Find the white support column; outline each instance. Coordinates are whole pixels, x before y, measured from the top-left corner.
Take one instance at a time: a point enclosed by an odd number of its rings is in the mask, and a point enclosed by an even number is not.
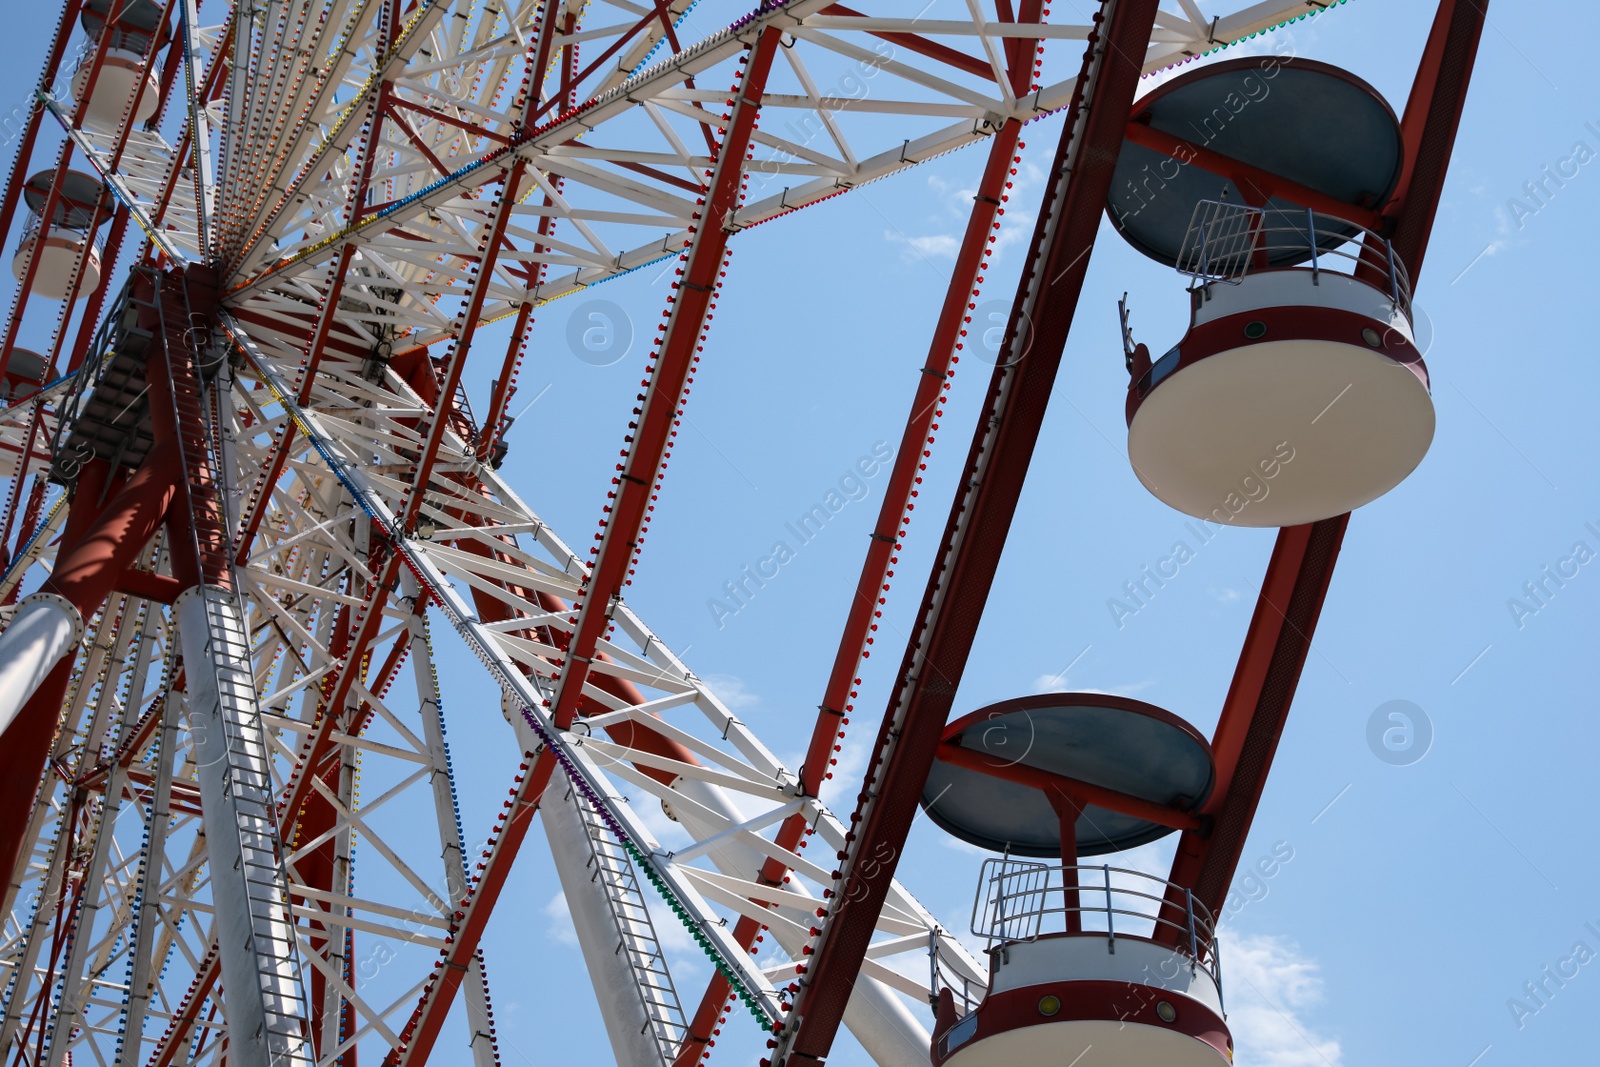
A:
[[[216,586],[203,585],[184,592],[176,603],[189,697],[190,726],[195,747],[225,1001],[230,1063],[237,1067],[311,1067],[311,1053],[306,1037],[305,1006],[276,825],[269,757],[255,688],[247,634],[236,594]]]
[[[48,593],[34,593],[20,603],[10,623],[0,635],[0,734],[5,731],[56,664],[83,635],[84,623],[81,615],[71,603],[59,595]]]
[[[594,867],[594,856],[577,799],[566,776],[558,769],[553,775],[540,803],[541,819],[552,856],[610,1042],[619,1067],[662,1067],[663,1060],[642,1002],[629,954],[619,943],[620,936],[600,873]]]

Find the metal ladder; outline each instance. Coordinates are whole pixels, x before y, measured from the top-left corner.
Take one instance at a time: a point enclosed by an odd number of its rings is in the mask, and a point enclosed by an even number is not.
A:
[[[591,849],[590,876],[601,884],[620,938],[617,951],[626,953],[648,1021],[663,1063],[671,1065],[689,1032],[688,1023],[668,968],[631,861],[626,851],[581,792],[573,790],[570,795],[580,814]]]
[[[210,667],[216,675],[220,716],[226,741],[226,780],[233,802],[256,961],[266,1017],[266,1043],[274,1062],[294,1063],[295,1049],[304,1050],[302,1020],[307,1016],[279,843],[266,739],[259,712],[248,644],[234,593],[209,585],[199,587],[208,623]]]
[[[193,676],[205,671],[213,677],[218,698],[217,717],[224,739],[223,795],[237,833],[238,852],[234,867],[242,874],[250,928],[247,946],[253,956],[264,1018],[258,1038],[271,1065],[310,1065],[311,1059],[304,1022],[308,1017],[276,817],[269,747],[262,723],[242,602],[233,584],[224,496],[228,488],[216,478],[221,433],[208,408],[199,362],[203,352],[197,328],[191,325],[186,293],[181,286],[164,286],[159,297],[172,396],[178,418],[180,450],[187,479],[187,495],[202,580],[196,591],[203,604],[206,636],[204,662],[185,662],[185,670]],[[212,870],[213,883],[228,873]]]

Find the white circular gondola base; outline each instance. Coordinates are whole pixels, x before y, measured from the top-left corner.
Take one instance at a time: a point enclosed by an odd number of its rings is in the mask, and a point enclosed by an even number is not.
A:
[[[1291,526],[1333,517],[1358,508],[1389,491],[1415,469],[1430,448],[1436,417],[1427,388],[1411,369],[1371,350],[1336,341],[1287,339],[1257,343],[1213,355],[1175,372],[1144,396],[1129,426],[1129,459],[1140,481],[1158,498],[1185,514],[1224,524],[1265,528]]]
[[[1229,1061],[1215,1047],[1181,1032],[1116,1020],[1046,1022],[1020,1027],[977,1040],[949,1055],[941,1067],[1032,1067],[1036,1065],[1076,1063],[1081,1055],[1084,1067],[1091,1062],[1098,1067],[1227,1067]]]
[[[35,270],[31,291],[40,296],[56,300],[66,300],[78,257],[84,253],[84,245],[89,244],[75,298],[86,297],[98,287],[101,271],[99,248],[80,232],[52,226],[38,254],[39,261]],[[21,242],[13,260],[13,273],[18,282],[22,282],[27,269],[29,252],[38,240],[37,234],[31,234]]]
[[[144,61],[142,56],[132,50],[108,48],[96,77],[84,118],[85,123],[105,130],[117,125],[133,94],[139,73]],[[146,122],[155,114],[160,102],[159,79],[153,65],[146,77],[146,84],[133,118],[135,124]],[[81,61],[72,81],[73,101],[81,101],[93,63],[94,54],[91,50]]]

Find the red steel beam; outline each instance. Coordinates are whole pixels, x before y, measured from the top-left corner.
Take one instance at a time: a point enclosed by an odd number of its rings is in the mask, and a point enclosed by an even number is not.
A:
[[[1030,787],[1045,793],[1048,798],[1064,795],[1081,804],[1089,804],[1175,829],[1200,830],[1201,820],[1195,814],[1080,780],[1022,764],[996,764],[990,756],[948,740],[938,746],[938,758],[940,762],[964,768],[996,779]]]
[[[97,488],[91,481],[73,501],[62,536],[63,546],[70,546],[40,590],[62,596],[74,605],[86,621],[91,618],[163,522],[180,478],[175,447],[157,444],[124,489],[102,506]],[[0,870],[9,876],[27,844],[22,838],[61,714],[61,705],[71,674],[74,656],[70,653],[58,663],[5,732],[0,751]]]
[[[557,676],[551,715],[559,722],[575,713],[598,641],[610,623],[610,606],[629,576],[677,424],[688,381],[692,374],[732,229],[726,223],[742,199],[741,179],[767,78],[782,32],[769,26],[746,54],[713,172],[709,172],[708,200],[695,215],[679,283],[674,283],[675,294],[640,402],[618,473],[597,548],[591,550],[596,557],[579,596],[577,622],[571,644]]]
[[[828,769],[860,664],[870,648],[889,574],[914,495],[919,491],[927,450],[965,337],[987,257],[1018,150],[1021,123],[1008,120],[994,139],[924,366],[920,368],[911,407],[824,692],[818,719],[799,775],[806,795],[817,796]]]
[[[347,244],[331,264],[322,302],[309,338],[297,402],[303,405],[309,403],[319,366],[334,331],[346,276],[356,249],[353,244]],[[246,564],[261,522],[270,506],[273,487],[282,475],[298,426],[289,418],[284,424],[269,461],[256,485],[250,507],[240,528],[234,558],[239,565]],[[389,83],[383,83],[368,103],[368,109],[363,128],[355,190],[346,211],[345,225],[354,221],[360,209],[361,193],[367,186],[375,158],[374,146],[380,142],[380,130]]]
[[[1192,889],[1195,899],[1217,914],[1223,903],[1245,843],[1310,646],[1348,521],[1349,514],[1280,532],[1212,744],[1218,768],[1217,786],[1205,813],[1215,817],[1215,829],[1208,839],[1189,832],[1181,837],[1169,881]],[[1401,188],[1384,212],[1393,224],[1392,244],[1397,258],[1410,269],[1414,288],[1437,210],[1486,15],[1487,0],[1441,0],[1405,111],[1402,128],[1406,151]]]
[[[205,1005],[220,975],[220,957],[216,940],[212,939],[189,987],[147,1062],[147,1067],[171,1067],[179,1055],[185,1052],[191,1031],[200,1020],[200,1012]]]
[[[582,690],[602,632],[609,622],[607,609],[629,570],[667,451],[704,329],[731,232],[723,223],[741,199],[740,181],[767,77],[781,34],[769,28],[744,58],[745,69],[730,111],[714,169],[709,174],[709,203],[692,228],[683,276],[659,344],[654,372],[636,422],[632,449],[625,451],[609,520],[579,603],[577,625],[562,661],[552,715],[559,724],[569,722],[578,713]],[[476,949],[538,801],[555,766],[548,751],[519,778],[484,862],[483,872],[452,928],[451,945],[425,988],[423,999],[387,1062],[402,1066],[426,1062],[465,971],[466,961]],[[514,191],[521,173],[518,166],[507,186]]]
[[[547,263],[529,260],[524,271],[529,295],[520,306],[509,337],[500,375],[494,380],[484,420],[480,428],[476,454],[480,462],[488,462],[505,428],[502,424],[511,397],[514,393],[517,376],[525,351],[535,305],[530,293],[546,275]],[[539,99],[551,62],[551,54],[558,27],[556,20],[559,12],[561,34],[570,38],[578,24],[576,12],[562,12],[564,5],[549,4],[544,12],[531,71],[532,83],[527,99]],[[545,250],[544,240],[550,237],[555,227],[555,215],[540,215],[537,227],[537,239],[530,250],[535,257]],[[563,75],[570,74],[575,61],[573,44],[564,47],[562,62]],[[564,76],[562,92],[563,110],[575,105],[575,95]],[[548,178],[557,191],[562,187],[563,177],[553,174]],[[547,210],[555,205],[548,192],[542,199]],[[532,111],[525,107],[524,129]]]
[[[986,60],[939,43],[917,34],[901,32],[867,31],[873,36],[990,82],[996,81],[993,68]],[[864,13],[841,4],[834,4],[820,11],[821,15],[847,17],[867,17]],[[1012,38],[1008,38],[1006,42],[1008,52]]]
[[[446,363],[445,379],[433,399],[436,409],[424,425],[424,443],[410,482],[412,488],[399,509],[398,521],[407,528],[419,512],[431,474],[451,422],[450,411],[473,342],[504,234],[516,203],[516,192],[526,164],[519,159],[505,174],[492,219],[482,234],[470,292],[457,318],[457,337]],[[382,619],[383,606],[398,575],[401,554],[391,551],[361,610],[344,664],[324,696],[325,713],[316,732],[306,742],[279,809],[280,826],[286,831],[301,818],[312,795],[312,782],[331,747],[331,732],[360,672],[359,667]],[[316,367],[313,358],[326,345],[337,296],[328,300],[314,335],[302,388],[302,403],[309,399]],[[424,1012],[421,1005],[410,1027],[423,1032],[424,1044],[431,1044],[445,1013]],[[502,840],[514,856],[534,809],[529,804],[525,815]],[[288,429],[278,451],[286,454]],[[333,279],[334,287],[342,283],[342,268]],[[241,537],[240,554],[248,551],[248,541]],[[270,490],[270,483],[262,488],[262,501]],[[349,249],[341,257],[341,264],[351,255]],[[364,163],[369,163],[373,155],[367,151]]]
[[[1261,203],[1274,196],[1288,200],[1300,206],[1353,223],[1373,231],[1382,230],[1383,220],[1377,212],[1346,203],[1336,198],[1213,150],[1156,129],[1147,123],[1135,120],[1128,123],[1125,138],[1133,143],[1231,180],[1237,188],[1251,195],[1250,204]]]
[[[1108,0],[1095,15],[1095,28],[1051,173],[1055,178],[1042,207],[1000,360],[995,368],[964,472],[895,691],[883,719],[821,935],[780,1037],[775,1062],[792,1067],[823,1062],[830,1050],[918,807],[1002,552],[1074,316],[1156,14],[1158,0]]]
[[[450,423],[449,413],[476,332],[505,227],[515,204],[514,190],[525,163],[519,159],[506,174],[493,219],[480,237],[479,258],[468,297],[457,317],[458,336],[446,364],[446,375],[436,398],[436,410],[425,422],[423,445],[408,482],[408,490],[398,510],[397,520],[402,529],[409,529],[419,512]],[[398,551],[390,551],[382,565],[361,608],[345,661],[324,702],[325,714],[316,733],[306,739],[303,758],[292,773],[287,799],[280,807],[280,828],[286,831],[306,803],[312,787],[314,758],[328,742],[332,725],[357,679],[360,663],[381,622],[384,605],[395,582],[402,556]],[[309,369],[301,392],[309,397],[312,379]]]
[[[1202,813],[1213,823],[1209,835],[1191,829],[1181,835],[1169,881],[1192,890],[1195,901],[1218,915],[1255,813],[1311,642],[1348,521],[1348,514],[1319,522],[1280,530],[1212,744],[1217,772],[1216,785]],[[1181,893],[1169,887],[1167,920],[1185,913]],[[1157,927],[1156,940],[1176,944],[1177,932]]]
[[[1385,213],[1397,218],[1391,242],[1397,257],[1406,265],[1415,286],[1425,255],[1451,157],[1486,16],[1488,0],[1442,0],[1402,118],[1402,134],[1406,153],[1401,186]]]
[[[526,165],[520,158],[507,171],[493,209],[493,218],[481,234],[477,262],[468,296],[457,316],[457,337],[446,363],[444,379],[434,401],[437,409],[423,422],[424,442],[409,483],[410,489],[398,510],[397,520],[407,529],[419,513],[431,475],[450,425],[451,408],[476,332],[505,232],[516,203],[516,192]],[[391,551],[361,610],[358,625],[343,666],[324,698],[325,713],[316,732],[307,739],[279,810],[280,826],[286,831],[301,815],[311,796],[313,779],[330,746],[333,726],[360,672],[359,666],[381,623],[383,607],[397,576],[402,555]],[[410,1027],[421,1033],[424,1045],[431,1045],[445,1014],[422,1009],[436,1001],[425,997]],[[526,815],[507,836],[511,853],[515,854],[534,808],[529,804]],[[302,391],[308,396],[312,380],[309,368]]]
[[[557,763],[549,750],[542,750],[535,760],[534,753],[524,753],[524,761],[516,777],[510,798],[505,802],[476,868],[481,874],[467,889],[449,933],[450,944],[424,984],[421,1003],[399,1035],[400,1043],[383,1061],[386,1067],[411,1067],[426,1064],[443,1023],[512,867],[511,859],[517,854],[532,823],[535,811]]]
[[[470,883],[451,920],[447,935],[448,945],[441,952],[411,1018],[400,1033],[401,1044],[386,1057],[385,1064],[402,1065],[427,1063],[471,960],[477,955],[488,923],[555,767],[555,759],[548,751],[540,751],[537,761],[527,752],[517,774]],[[688,750],[650,729],[630,722],[606,728],[616,743],[692,764],[697,762]],[[472,595],[482,621],[497,622],[513,618],[506,603],[482,590],[474,588]],[[629,703],[639,705],[645,698],[631,683],[603,675],[594,684]],[[515,565],[517,561],[496,552],[479,540],[462,538],[457,544],[460,549]],[[512,587],[514,593],[538,601],[542,610],[562,612],[567,607],[557,598]],[[669,782],[670,773],[642,766],[641,772]]]
[[[806,795],[817,796],[823,781],[831,777],[835,746],[841,741],[857,672],[869,649],[891,570],[899,552],[901,531],[921,478],[926,452],[970,318],[992,242],[1020,142],[1021,123],[1008,120],[993,139],[926,360],[918,372],[910,410],[858,580],[799,777]],[[674,1067],[692,1067],[706,1052],[732,987],[719,973],[710,979]],[[793,852],[802,846],[808,823],[803,814],[787,819],[774,837],[778,847]],[[755,921],[742,916],[736,925],[734,939],[748,950],[758,932]],[[758,879],[776,886],[788,872],[786,865],[768,858]]]

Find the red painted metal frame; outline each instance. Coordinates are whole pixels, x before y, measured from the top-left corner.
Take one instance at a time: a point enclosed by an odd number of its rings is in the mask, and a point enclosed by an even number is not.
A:
[[[1226,155],[1158,130],[1143,122],[1130,121],[1126,128],[1126,140],[1230,180],[1242,191],[1253,198],[1248,201],[1259,206],[1274,196],[1289,200],[1301,206],[1351,222],[1373,231],[1381,230],[1383,221],[1377,212],[1366,210]]]
[[[1224,902],[1269,771],[1311,643],[1348,521],[1349,514],[1280,532],[1213,741],[1219,781],[1204,813],[1215,818],[1215,830],[1207,838],[1191,832],[1181,836],[1169,881],[1192,888],[1195,899],[1217,913]],[[1441,0],[1401,124],[1407,154],[1399,191],[1385,210],[1396,257],[1408,266],[1415,287],[1442,191],[1486,15],[1487,0]]]
[[[990,82],[995,81],[995,74],[992,66],[985,60],[916,34],[904,32],[880,32],[872,31],[870,35],[878,38]],[[841,4],[834,4],[822,10],[822,15],[848,17],[868,17],[863,13]],[[1013,77],[1013,91],[1019,95],[1025,89],[1018,89],[1015,83],[1016,70],[1010,70]],[[1006,38],[1006,45],[1009,52],[1012,41],[1025,42],[1020,38]],[[1033,4],[1036,9],[1043,4]]]
[[[494,217],[482,234],[470,292],[457,318],[457,336],[445,364],[444,380],[435,393],[436,411],[420,426],[426,437],[409,484],[412,488],[399,509],[399,521],[405,528],[415,521],[446,433],[450,430],[453,401],[473,341],[526,163],[518,159],[505,173],[499,194],[492,206]],[[279,823],[286,839],[304,817],[317,824],[316,812],[307,808],[313,798],[313,782],[334,747],[331,738],[383,616],[383,607],[398,575],[401,558],[397,552],[382,553],[373,566],[378,575],[354,620],[355,633],[341,625],[340,639],[348,642],[341,668],[323,693],[323,714],[317,729],[306,740],[279,808]],[[354,248],[350,246],[339,258],[308,349],[307,367],[302,380],[301,403],[309,399],[318,363],[331,338],[339,291]],[[239,559],[246,557],[277,474],[286,458],[292,425],[287,426],[237,548]],[[363,187],[378,136],[377,124],[387,94],[380,92],[371,103],[376,112],[370,119],[363,148]],[[545,32],[528,53],[540,77],[522,85],[521,100],[532,99],[545,65],[537,60],[548,55],[550,32]],[[530,804],[523,819],[514,822],[512,832],[501,837],[496,847],[514,856],[534,810]],[[420,1007],[410,1029],[421,1029],[428,1044],[437,1033],[434,1017]]]
[[[315,323],[310,332],[297,402],[303,405],[309,402],[317,371],[334,330],[346,275],[356,250],[355,245],[347,245],[332,263]],[[282,476],[297,429],[293,420],[286,420],[271,457],[256,485],[237,538],[235,561],[241,565],[247,562],[254,540],[271,501],[272,488]],[[389,85],[385,82],[368,102],[367,113],[362,129],[354,195],[347,206],[345,224],[349,225],[358,217],[362,200],[361,192],[367,187],[376,155],[375,147],[382,142],[380,131]],[[394,22],[387,21],[382,42],[387,46],[395,31]]]
[[[896,689],[883,720],[841,863],[841,874],[810,965],[780,1038],[777,1062],[790,1065],[822,1062],[829,1052],[882,907],[952,705],[1004,544],[1073,318],[1141,69],[1139,60],[1155,24],[1156,0],[1109,0],[1095,16],[1096,29],[1052,169],[1056,182],[1041,209],[1029,258],[962,479]],[[1025,344],[1023,358],[1010,360],[1013,344]]]
[[[481,462],[490,462],[496,446],[507,429],[506,412],[516,388],[516,381],[533,321],[535,302],[529,297],[520,305],[508,342],[500,374],[494,381],[475,453]],[[576,46],[570,39],[578,25],[577,14],[567,11],[562,16],[560,32],[569,42],[562,47],[562,111],[575,107]],[[534,68],[541,82],[550,64],[550,53],[556,34],[554,19],[564,5],[550,4],[547,8]],[[537,239],[531,247],[531,255],[538,256],[546,250],[544,243],[554,232],[556,216],[548,210],[555,206],[553,197],[547,193],[542,200],[547,213],[540,215],[536,229]],[[529,259],[525,274],[526,287],[530,294],[545,277],[548,263]],[[561,175],[550,174],[549,180],[558,192],[565,181]]]
[[[71,505],[63,533],[63,544],[76,546],[61,559],[41,590],[59,595],[73,603],[86,620],[99,608],[123,572],[164,520],[177,475],[172,449],[154,448],[141,468],[111,500],[102,503],[93,484]],[[5,744],[0,747],[0,869],[9,879],[26,844],[21,837],[29,824],[28,813],[37,795],[75,657],[70,651],[46,678],[5,733]]]
[[[1020,142],[1021,123],[1008,120],[994,136],[926,360],[918,372],[911,407],[852,600],[810,742],[798,775],[806,795],[816,796],[836,759],[860,664],[868,656],[902,532],[922,479],[920,473],[963,341],[993,241]],[[707,1053],[732,989],[721,974],[713,976],[692,1019],[674,1067],[690,1067]],[[792,852],[804,848],[808,826],[803,814],[788,818],[775,836],[776,847]],[[734,939],[748,950],[759,935],[760,925],[745,915],[735,924]],[[757,879],[765,884],[778,885],[789,872],[784,863],[768,858]],[[1027,65],[1014,63],[1013,88],[1026,87]],[[1037,16],[1038,2],[1032,0],[1023,17]]]
[[[482,236],[473,286],[458,319],[458,331],[437,396],[438,409],[424,425],[426,439],[411,484],[414,488],[398,510],[401,524],[408,527],[419,512],[430,473],[450,424],[451,405],[476,332],[482,307],[526,166],[520,159],[507,170],[494,210],[496,215]],[[445,971],[455,980],[440,988],[440,996],[425,996],[405,1033],[408,1060],[431,1047],[465,969],[491,908],[473,907],[468,917],[482,916],[452,936],[462,961],[452,960]],[[496,877],[480,881],[480,901],[485,882],[492,901],[518,850],[551,767],[548,757],[529,775],[519,776],[527,800],[515,806],[514,815],[496,834],[494,853],[485,860],[504,860],[495,864]],[[375,634],[385,597],[397,574],[399,555],[393,553],[362,610],[360,631],[354,635],[345,664],[327,695],[326,708],[337,709],[347,697],[355,678],[354,666]],[[310,796],[314,769],[325,759],[332,714],[318,732],[311,737],[291,779],[285,802],[280,807],[280,820],[285,830],[294,823]],[[537,45],[531,57],[542,79],[548,43]],[[319,352],[328,339],[325,335],[312,351]],[[304,386],[309,389],[313,367],[309,367]],[[540,36],[543,43],[552,39],[548,31]],[[525,111],[524,123],[531,120],[531,111]],[[525,100],[532,97],[525,83]]]
[[[1191,813],[1084,781],[1046,771],[1023,764],[997,764],[989,757],[978,751],[964,747],[958,741],[946,739],[938,747],[938,761],[1001,780],[1038,789],[1048,796],[1065,795],[1082,802],[1176,829],[1200,830],[1201,818]],[[1062,864],[1071,865],[1064,856]]]
[[[558,724],[572,721],[600,637],[609,625],[610,606],[628,580],[677,425],[688,382],[691,378],[732,230],[725,223],[742,198],[741,179],[767,77],[782,33],[769,27],[747,53],[714,167],[709,176],[706,202],[692,224],[680,282],[674,283],[673,301],[636,414],[614,485],[594,560],[576,606],[578,614],[573,638],[558,674],[550,711]]]
[[[1236,670],[1212,743],[1218,782],[1202,812],[1213,825],[1209,835],[1190,830],[1181,836],[1170,876],[1176,885],[1191,888],[1196,901],[1219,913],[1264,786],[1348,523],[1349,515],[1280,530]],[[1176,890],[1169,889],[1167,920],[1184,914],[1184,904]],[[1176,938],[1158,927],[1157,939],[1176,944]]]
[[[1414,284],[1420,274],[1462,114],[1479,43],[1485,23],[1488,0],[1442,0],[1400,124],[1407,154],[1398,193],[1384,213],[1396,219],[1391,240],[1396,256],[1408,267]]]
[[[1219,760],[1219,787],[1213,797],[1223,797],[1223,806],[1243,811],[1244,827],[1236,833],[1241,848],[1310,640],[1348,516],[1281,532],[1215,743]],[[640,394],[644,401],[636,440],[627,452],[586,592],[579,603],[579,628],[559,675],[554,710],[559,720],[570,720],[577,710],[590,659],[608,621],[607,608],[631,574],[638,540],[646,526],[653,496],[673,436],[673,428],[687,382],[697,360],[693,353],[701,337],[729,234],[720,224],[702,226],[690,243],[686,271],[668,320],[648,394]],[[1486,0],[1444,0],[1406,113],[1407,171],[1397,198],[1385,215],[1396,220],[1396,251],[1411,265],[1414,277],[1425,249],[1471,69]],[[911,487],[921,480],[915,476],[928,424],[946,386],[947,372],[935,369],[936,357],[943,360],[954,348],[952,331],[960,329],[961,311],[970,310],[966,288],[958,295],[954,280],[936,333],[928,368],[923,373],[896,465],[831,675],[817,728],[803,768],[803,780],[812,794],[832,755],[846,693],[848,693],[869,636],[880,586],[898,547],[897,538]],[[939,616],[939,593],[943,604],[965,599],[951,594],[958,586],[981,585],[984,597],[991,581],[1005,531],[992,535],[979,548],[967,549],[967,544],[981,539],[970,537],[951,549],[956,554],[956,564],[931,580],[926,606],[933,622],[925,626],[927,662],[920,662],[914,645],[909,652],[902,684],[913,690],[907,698],[908,717],[922,702],[925,715],[941,707],[947,712],[970,646],[971,634],[950,634],[941,628],[949,616]],[[739,163],[748,147],[777,31],[769,29],[750,56],[751,63],[730,115],[710,192],[711,205],[704,210],[718,223],[737,204]],[[831,1043],[832,1030],[822,1037],[825,1013],[836,1000],[842,1013],[843,1001],[833,989],[848,989],[848,979],[835,987],[821,985],[825,972],[854,976],[860,956],[852,966],[849,946],[839,947],[848,924],[829,921],[807,983],[819,983],[821,996],[814,994],[805,1000],[811,1014],[796,1022],[794,1054],[789,1062],[821,1061]],[[518,777],[519,796],[508,806],[504,833],[497,836],[495,855],[485,857],[486,881],[491,873],[502,883],[553,763],[546,754],[530,772]],[[467,302],[465,324],[446,372],[452,383],[439,394],[440,410],[428,425],[429,448],[419,463],[422,472],[430,470],[446,425],[453,396],[481,305],[481,291]],[[1048,378],[1039,397],[1015,399],[1031,391],[1013,382],[1008,390],[1004,380],[1016,376],[1036,383],[1046,372],[1051,379],[1059,361],[1059,350],[1042,361],[1050,364],[1047,372],[1024,366],[1022,374],[1012,375],[1013,368],[997,368],[990,398],[1001,412],[1037,407],[1040,416],[1048,392]],[[860,918],[871,906],[874,916],[892,874],[893,860],[869,872],[861,880],[874,886],[867,896],[849,896],[851,925],[866,932],[860,936],[863,950],[873,924]],[[353,669],[382,616],[383,582],[374,590],[377,603],[369,604],[339,680],[347,696],[358,672]],[[1080,254],[1050,282],[1052,303],[1063,300],[1062,294],[1071,291],[1060,332],[1063,340],[1070,321],[1093,231]],[[963,245],[963,257],[973,243],[972,263],[966,273],[977,278],[980,251],[996,206],[985,204],[980,198]],[[486,286],[514,197],[503,193],[499,212],[479,264],[479,288]],[[1215,881],[1214,869],[1224,860],[1220,834],[1213,835],[1195,862],[1197,887],[1205,877]],[[871,833],[879,835],[871,840],[903,840],[903,832],[896,838],[874,823],[874,816],[885,808],[886,789],[873,808],[850,856],[861,856]],[[879,776],[879,782],[903,786],[913,776],[906,767],[904,737]],[[1001,510],[1007,526],[1016,501],[1009,485],[984,497],[980,489],[976,507]],[[1114,48],[1128,9],[1152,6],[1149,0],[1115,0],[1110,32]],[[414,1017],[408,1045],[398,1062],[421,1062],[431,1041],[421,1041],[422,1033]],[[1263,717],[1262,692],[1287,682],[1287,691],[1274,699],[1282,700],[1275,730],[1269,716]],[[1058,260],[1065,261],[1068,248],[1062,228],[1045,257],[1052,272]],[[1068,188],[1064,217],[1072,214],[1074,194],[1091,181],[1083,177],[1084,166]],[[1103,134],[1108,126],[1098,101],[1089,107],[1088,126]],[[1031,454],[1032,437],[1026,433],[1003,440],[997,447],[1027,448],[1021,454]],[[14,179],[1,212],[8,219],[20,194],[20,181]],[[473,909],[481,917],[478,934],[486,923],[494,894],[479,888],[488,906]],[[420,492],[407,501],[406,519],[414,518],[420,505]],[[989,183],[1002,145],[996,143],[984,183]],[[1021,475],[1016,469],[1001,471],[1020,491]],[[446,996],[432,998],[444,1007],[437,1014],[441,1024],[451,999]],[[332,315],[317,324],[325,344]],[[478,939],[458,936],[456,943],[473,945],[466,953],[474,952]],[[986,426],[980,426],[979,441],[974,444],[973,460],[979,455]],[[521,164],[513,168],[505,185],[514,188]],[[950,659],[940,654],[935,665],[931,663],[936,648],[949,647]],[[58,41],[52,63],[57,63],[65,46],[65,36]],[[496,396],[502,413],[508,395],[503,385]],[[1030,358],[1038,359],[1041,353],[1037,330]],[[1223,746],[1228,746],[1228,775],[1222,776]],[[385,576],[392,579],[397,557],[390,556]],[[486,444],[498,420],[487,423],[483,429]],[[20,172],[29,142],[26,139],[16,165]],[[1352,211],[1348,204],[1331,213],[1347,216]],[[36,111],[29,136],[36,132],[40,115]],[[1236,162],[1219,157],[1218,165],[1239,166]],[[898,42],[913,48],[930,42]],[[963,263],[959,260],[955,277],[963,277]],[[1023,420],[1013,420],[1005,425],[1026,427]],[[796,823],[796,839],[803,833],[803,823]],[[1237,860],[1236,848],[1227,869],[1231,878],[1232,862]],[[1193,147],[1171,139],[1186,152]],[[1105,181],[1109,183],[1109,163],[1105,164]],[[1294,189],[1283,193],[1298,200]],[[1105,190],[1093,206],[1097,212]],[[934,665],[936,669],[918,673],[919,669]],[[288,813],[300,810],[298,806],[287,806]],[[336,298],[324,304],[326,308],[336,305]],[[321,345],[313,344],[312,352],[320,353]],[[309,773],[302,779],[309,791]],[[308,368],[307,386],[315,366]],[[857,876],[854,863],[848,875]],[[1193,160],[1209,169],[1205,160]],[[1070,276],[1065,285],[1058,284],[1062,278]],[[728,162],[734,160],[730,179]],[[1003,179],[1004,163],[997,169]],[[1226,780],[1233,788],[1220,788]],[[426,485],[426,475],[416,485]],[[840,7],[835,13],[851,13]],[[245,552],[248,539],[239,546]],[[1226,890],[1226,878],[1222,881],[1222,892]],[[988,223],[979,223],[987,213]],[[1180,849],[1179,862],[1186,858]]]

